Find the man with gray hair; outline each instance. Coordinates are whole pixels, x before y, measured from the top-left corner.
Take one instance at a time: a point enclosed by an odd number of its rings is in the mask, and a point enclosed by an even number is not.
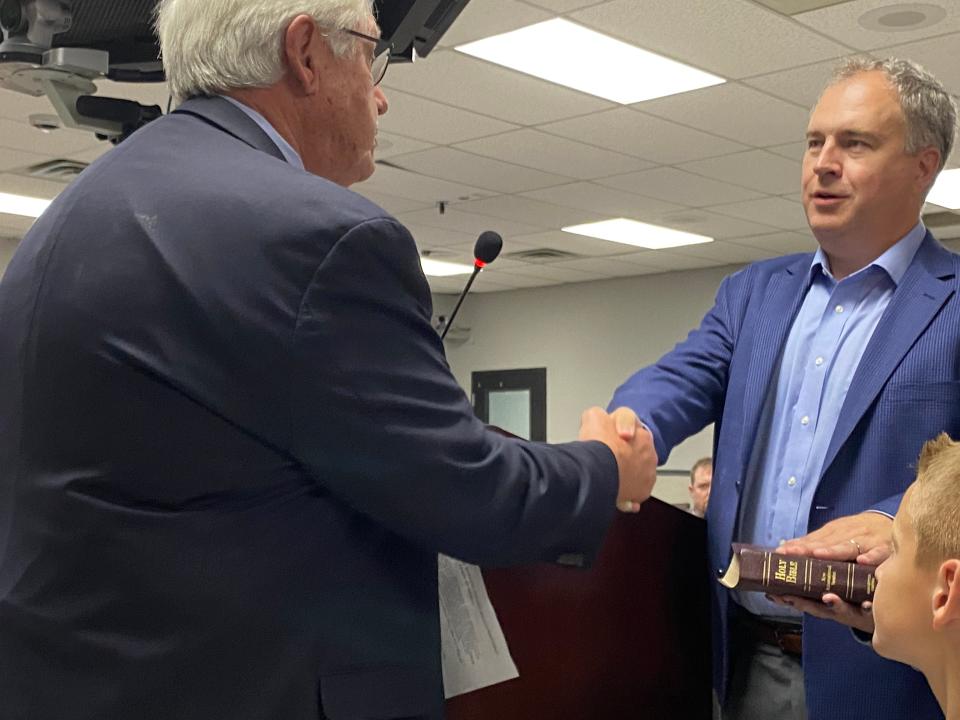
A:
[[[23,240],[0,285],[0,716],[4,720],[292,720],[441,717],[443,712],[437,586],[437,552],[492,565],[554,559],[571,552],[592,559],[617,505],[634,509],[651,493],[656,462],[649,433],[595,408],[584,413],[579,442],[556,446],[521,443],[487,431],[452,376],[431,321],[430,295],[410,233],[386,212],[346,188],[372,174],[377,121],[388,105],[379,86],[388,58],[367,0],[161,0],[157,21],[168,78],[181,106],[105,155],[59,196]]]
[[[716,422],[714,474],[707,527],[710,568],[721,574],[728,564],[734,540],[832,559],[879,563],[890,551],[892,518],[913,475],[912,466],[924,441],[941,433],[960,434],[960,258],[944,249],[919,221],[924,199],[952,150],[957,119],[954,103],[937,79],[908,60],[850,61],[838,71],[811,113],[802,168],[802,202],[819,251],[755,263],[725,279],[699,329],[654,365],[639,371],[617,390],[610,407],[630,407],[651,430],[661,462],[685,438]],[[827,593],[820,603],[793,598],[777,602],[760,594],[732,592],[713,582],[714,678],[724,720],[860,720],[934,720],[942,716],[921,675],[908,667],[880,659],[845,626],[870,633],[871,613]]]

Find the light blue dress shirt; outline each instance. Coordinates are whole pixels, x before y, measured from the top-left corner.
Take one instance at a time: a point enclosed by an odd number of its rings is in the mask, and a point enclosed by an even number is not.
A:
[[[250,107],[230,97],[221,96],[226,100],[243,111],[247,115],[260,127],[277,146],[289,164],[302,170],[305,169],[302,159],[295,149],[283,137],[262,114]]]
[[[741,501],[738,538],[742,542],[770,546],[806,534],[811,505],[822,473],[822,466],[848,390],[863,353],[892,296],[924,238],[927,229],[919,222],[910,232],[869,265],[838,282],[832,276],[826,256],[819,249],[811,263],[806,295],[788,336],[779,368],[767,395]],[[771,603],[761,593],[734,593],[735,601],[754,614],[785,620],[799,619],[800,612]]]

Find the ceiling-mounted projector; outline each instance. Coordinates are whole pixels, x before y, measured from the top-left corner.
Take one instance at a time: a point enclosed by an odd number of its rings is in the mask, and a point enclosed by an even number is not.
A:
[[[117,142],[162,113],[158,106],[146,107],[132,101],[93,96],[97,89],[94,81],[107,78],[119,82],[156,82],[164,80],[159,47],[152,27],[157,0],[0,0],[0,25],[3,35],[0,45],[0,87],[35,96],[47,95],[66,127],[91,130],[100,137]],[[394,61],[408,61],[427,56],[470,0],[377,0],[375,4],[384,47],[389,46]]]

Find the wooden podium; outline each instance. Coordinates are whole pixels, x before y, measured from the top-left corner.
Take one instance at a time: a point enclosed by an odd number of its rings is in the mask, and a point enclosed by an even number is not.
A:
[[[708,581],[704,521],[656,499],[649,499],[635,515],[617,515],[594,567],[587,570],[557,565],[545,565],[483,570],[486,586],[520,675],[517,679],[453,698],[447,702],[448,720],[610,720],[635,717],[711,720],[711,662]]]

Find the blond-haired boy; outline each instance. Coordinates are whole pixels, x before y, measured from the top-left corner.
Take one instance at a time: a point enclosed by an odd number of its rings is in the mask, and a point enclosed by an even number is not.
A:
[[[925,675],[948,720],[960,720],[960,444],[942,434],[925,444],[920,455],[917,478],[905,494],[893,524],[893,552],[877,571],[878,582],[873,607],[875,626],[872,645],[880,655],[909,664]]]

